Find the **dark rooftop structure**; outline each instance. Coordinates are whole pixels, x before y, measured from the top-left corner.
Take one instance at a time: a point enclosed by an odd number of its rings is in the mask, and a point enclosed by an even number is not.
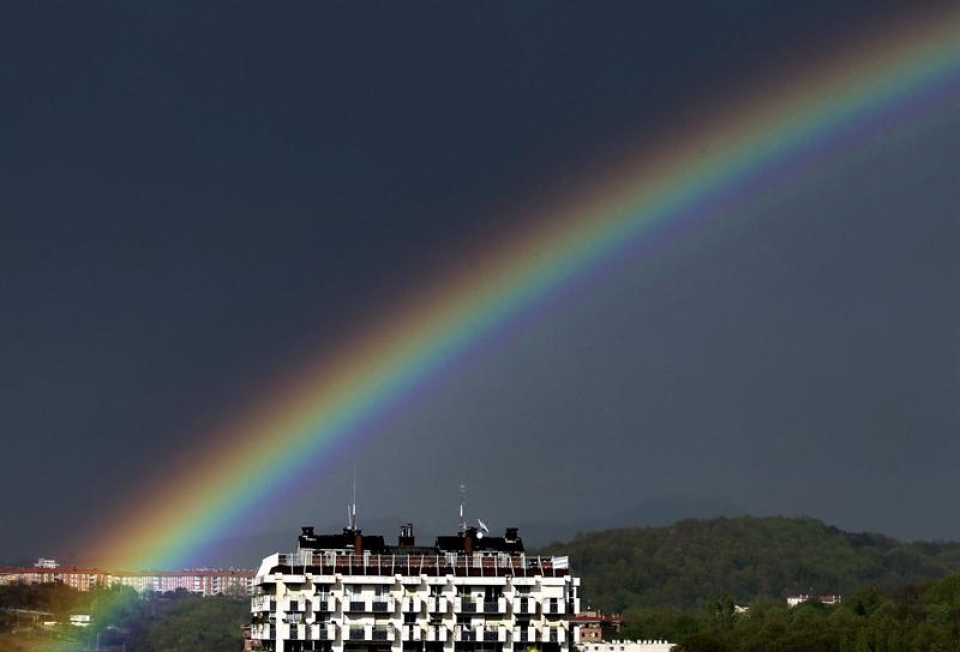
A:
[[[390,575],[398,573],[409,575],[530,576],[562,576],[569,573],[566,563],[559,563],[552,557],[527,556],[517,528],[507,527],[503,536],[491,536],[475,527],[463,527],[458,535],[438,536],[432,545],[416,545],[412,524],[403,525],[396,545],[387,544],[383,535],[364,535],[360,529],[348,527],[337,534],[317,534],[313,526],[304,526],[298,538],[299,547],[296,553],[278,556],[278,564],[271,572],[358,575]]]

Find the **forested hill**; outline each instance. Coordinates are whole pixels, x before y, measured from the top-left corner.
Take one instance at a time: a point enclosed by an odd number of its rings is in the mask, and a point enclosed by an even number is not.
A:
[[[960,542],[922,542],[904,543],[879,534],[845,532],[817,520],[780,517],[741,517],[681,521],[669,526],[609,530],[579,534],[571,542],[550,544],[541,553],[570,556],[572,568],[582,579],[583,604],[609,611],[626,611],[630,606],[693,607],[725,591],[737,602],[745,604],[762,597],[781,598],[794,593],[847,594],[868,585],[890,588],[941,578],[960,569]]]

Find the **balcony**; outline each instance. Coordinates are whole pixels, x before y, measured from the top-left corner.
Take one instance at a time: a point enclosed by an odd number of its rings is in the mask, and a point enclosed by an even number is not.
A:
[[[313,603],[314,607],[314,611],[324,613],[331,613],[336,611],[336,599],[329,597],[327,598],[315,599]]]
[[[251,599],[251,611],[255,613],[257,612],[276,611],[276,601],[274,596],[264,595],[256,596]]]
[[[266,585],[271,586],[277,583],[279,580],[280,574],[267,574],[265,575],[256,576],[252,581],[252,586],[256,587],[259,586],[264,586]]]
[[[377,626],[351,626],[348,631],[347,641],[366,641],[391,642],[395,640],[396,636],[392,628]]]
[[[448,639],[448,629],[444,626],[429,626],[426,631],[426,641],[431,642],[446,642]]]
[[[261,623],[259,624],[253,624],[250,631],[251,638],[258,640],[271,639],[275,638],[271,623]]]
[[[314,624],[310,625],[307,634],[311,640],[326,641],[336,641],[337,635],[336,626],[329,623],[327,624]]]
[[[475,600],[468,598],[455,598],[455,611],[458,613],[478,613],[478,605]]]
[[[514,598],[512,606],[513,614],[534,615],[537,613],[537,603],[536,599],[529,597],[525,597],[521,598]]]
[[[497,599],[483,601],[483,614],[501,614],[506,613],[506,600],[502,597]]]
[[[407,624],[402,626],[401,631],[401,638],[402,642],[419,641],[423,640],[423,631],[421,626]]]
[[[544,614],[554,615],[565,614],[565,604],[559,601],[555,603],[548,602],[544,604]]]
[[[447,597],[431,597],[426,599],[427,609],[429,613],[447,613],[449,607],[449,603]]]
[[[412,613],[419,612],[423,603],[422,599],[418,597],[404,597],[401,601],[401,611],[405,613]]]
[[[302,623],[279,623],[276,627],[281,638],[285,640],[306,640],[307,634],[307,626]]]
[[[477,631],[468,627],[463,626],[455,628],[455,641],[460,642],[474,642],[478,640],[478,636]]]
[[[485,627],[480,629],[480,632],[477,639],[484,642],[507,643],[507,629],[504,627]]]
[[[346,610],[353,612],[370,612],[369,602],[367,600],[359,599],[350,599],[347,603]]]
[[[395,603],[394,599],[381,599],[379,598],[374,600],[370,604],[370,611],[377,613],[386,613],[394,611]]]
[[[534,643],[538,641],[537,632],[533,627],[522,627],[520,628],[514,628],[512,635],[512,639],[514,643]]]
[[[557,627],[544,629],[543,638],[544,642],[557,643],[561,643],[566,641],[566,631]]]

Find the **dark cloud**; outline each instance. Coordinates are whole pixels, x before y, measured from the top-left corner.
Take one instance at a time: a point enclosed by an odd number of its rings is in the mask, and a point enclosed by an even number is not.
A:
[[[0,558],[73,553],[66,532],[81,529],[196,436],[234,416],[311,351],[334,346],[391,299],[490,234],[509,233],[519,216],[509,207],[547,197],[568,182],[589,181],[608,155],[639,149],[678,118],[696,119],[725,97],[872,26],[891,22],[902,3],[661,3],[625,3],[302,5],[280,9],[246,5],[7,4],[0,13],[0,409],[6,505],[0,513]],[[471,506],[492,522],[584,522],[657,499],[687,506],[702,498],[748,511],[802,513],[909,537],[960,537],[948,520],[950,460],[955,459],[960,373],[956,204],[960,127],[954,111],[926,119],[921,130],[893,131],[860,152],[713,220],[714,226],[651,249],[515,327],[455,369],[354,451],[364,507],[374,516],[411,518],[439,531],[452,524],[459,483],[471,485]],[[350,471],[334,468],[258,523],[257,531],[294,527],[302,521],[340,523]]]

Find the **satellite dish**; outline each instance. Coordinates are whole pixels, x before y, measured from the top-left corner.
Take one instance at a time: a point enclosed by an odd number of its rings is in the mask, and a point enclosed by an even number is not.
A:
[[[478,517],[477,521],[479,526],[483,532],[489,533],[489,529],[487,525],[480,519]]]

